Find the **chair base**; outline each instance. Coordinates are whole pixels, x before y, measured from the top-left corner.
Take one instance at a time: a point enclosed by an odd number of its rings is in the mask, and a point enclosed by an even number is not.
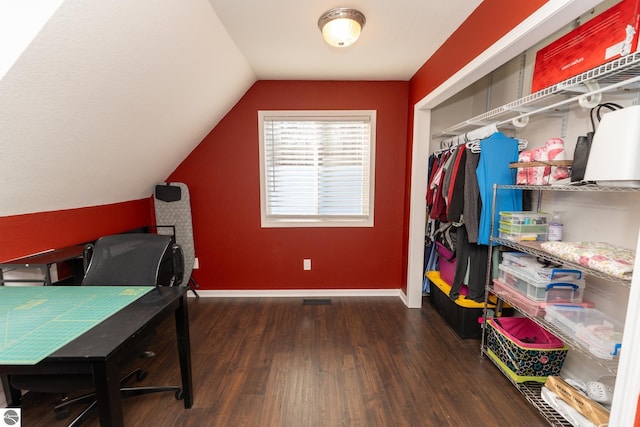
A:
[[[198,300],[200,297],[196,290],[197,288],[198,290],[200,286],[199,285],[191,275],[188,281],[189,291],[190,289]]]
[[[174,392],[176,400],[181,400],[183,397],[183,392],[181,388],[176,386],[156,386],[134,387],[124,387],[129,380],[135,376],[138,382],[146,377],[147,373],[140,369],[135,369],[123,377],[120,381],[121,386],[120,391],[123,398],[155,393],[166,392]],[[57,419],[61,420],[69,416],[69,406],[77,404],[89,403],[89,406],[82,411],[76,418],[69,423],[68,427],[76,427],[86,420],[92,411],[97,405],[95,393],[88,393],[72,399],[66,399],[62,402],[54,407]]]

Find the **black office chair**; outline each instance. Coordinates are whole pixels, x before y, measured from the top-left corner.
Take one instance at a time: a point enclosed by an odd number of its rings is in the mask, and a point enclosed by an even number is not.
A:
[[[90,244],[85,246],[84,254],[85,266],[85,275],[82,281],[82,286],[103,286],[107,285],[124,286],[146,285],[167,286],[176,286],[182,283],[184,271],[184,258],[180,246],[176,244],[171,236],[145,233],[128,233],[101,237],[94,245]]]
[[[176,244],[170,236],[144,233],[128,233],[101,237],[93,244],[85,246],[84,259],[86,272],[82,282],[82,286],[178,286],[183,282],[184,258],[180,246]],[[91,411],[97,404],[94,392],[70,399],[65,395],[76,391],[91,389],[94,383],[91,375],[19,375],[9,377],[10,384],[17,389],[51,393],[65,393],[63,401],[54,408],[57,419],[62,419],[69,415],[69,406],[81,403],[91,403],[68,426],[76,427],[88,417]],[[176,399],[182,399],[182,389],[176,386],[127,387],[128,382],[134,377],[140,382],[148,374],[137,367],[120,379],[122,396],[127,397],[160,392],[174,392]],[[148,350],[148,346],[155,336],[153,332],[141,338],[138,345],[124,360],[132,363],[135,359],[153,357],[153,353]]]

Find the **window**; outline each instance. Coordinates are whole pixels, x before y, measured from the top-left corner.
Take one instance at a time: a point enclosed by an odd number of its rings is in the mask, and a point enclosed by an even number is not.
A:
[[[263,227],[373,227],[373,197],[375,150],[375,111],[259,111],[261,186],[261,214]]]

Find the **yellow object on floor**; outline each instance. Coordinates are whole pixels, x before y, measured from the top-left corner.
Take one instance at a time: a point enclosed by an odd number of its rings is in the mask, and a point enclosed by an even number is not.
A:
[[[426,273],[427,278],[435,285],[444,293],[448,296],[451,290],[451,286],[445,282],[441,279],[439,271],[430,271]],[[456,305],[466,308],[484,308],[484,303],[475,301],[468,299],[463,295],[459,295],[457,299],[454,301]],[[495,296],[491,295],[490,298],[490,302],[487,307],[490,308],[495,308],[495,303],[496,301]]]

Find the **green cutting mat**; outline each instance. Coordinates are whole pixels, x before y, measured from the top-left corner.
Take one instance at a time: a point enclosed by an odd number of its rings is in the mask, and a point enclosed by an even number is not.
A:
[[[102,321],[153,289],[152,287],[89,286],[0,286],[0,364],[23,365],[31,365],[35,364]]]

